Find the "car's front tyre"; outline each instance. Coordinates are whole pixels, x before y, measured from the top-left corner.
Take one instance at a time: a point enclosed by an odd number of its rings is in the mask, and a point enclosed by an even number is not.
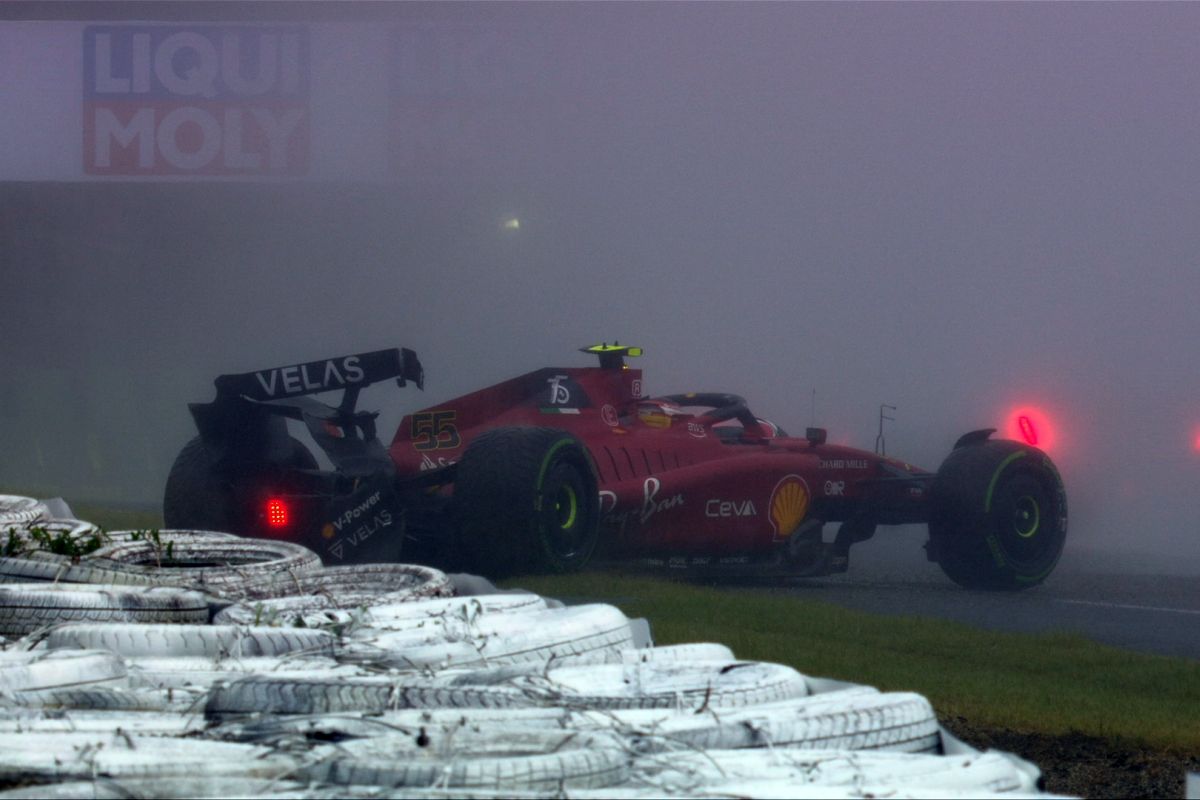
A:
[[[946,574],[959,585],[972,589],[1019,590],[1039,584],[1053,571],[1063,551],[1067,529],[1067,507],[1063,482],[1050,458],[1043,451],[1016,442],[999,440],[966,445],[953,451],[939,468],[932,492],[929,528],[931,553]]]

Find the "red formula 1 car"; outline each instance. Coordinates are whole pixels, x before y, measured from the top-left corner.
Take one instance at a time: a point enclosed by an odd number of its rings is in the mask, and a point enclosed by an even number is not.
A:
[[[374,414],[355,410],[359,389],[376,381],[424,384],[421,365],[412,350],[385,350],[218,378],[215,402],[190,406],[200,434],[185,446],[171,470],[164,496],[164,520],[171,528],[212,528],[300,542],[318,551],[328,563],[416,560],[498,576],[519,572],[577,570],[597,559],[628,559],[707,574],[814,576],[846,571],[850,546],[872,537],[878,525],[928,523],[927,553],[954,581],[969,588],[1020,589],[1040,583],[1057,564],[1066,537],[1067,507],[1063,484],[1049,456],[1032,446],[991,438],[992,428],[963,435],[935,474],[875,453],[829,444],[820,427],[795,438],[755,415],[738,395],[706,392],[645,397],[640,372],[625,363],[639,348],[601,344],[583,351],[599,358],[599,366],[540,369],[406,416],[387,448],[375,437]],[[286,431],[288,418],[302,422],[334,467],[321,470],[309,450]],[[340,405],[325,405],[309,395],[343,389]]]

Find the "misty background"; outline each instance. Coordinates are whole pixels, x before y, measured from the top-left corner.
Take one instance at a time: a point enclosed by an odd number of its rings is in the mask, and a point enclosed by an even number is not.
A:
[[[383,411],[380,437],[388,440],[402,414],[541,366],[590,364],[575,348],[613,339],[642,346],[647,392],[733,391],[793,433],[816,420],[836,442],[872,449],[881,402],[899,407],[886,429],[888,453],[934,470],[960,433],[1005,424],[1013,408],[1028,403],[1046,414],[1069,495],[1071,526],[1065,559],[1090,550],[1158,558],[1175,570],[1199,571],[1200,320],[1194,310],[1200,290],[1200,7],[1190,4],[400,4],[394,5],[234,4],[203,18],[367,19],[419,32],[413,60],[381,65],[398,109],[428,110],[409,147],[374,180],[0,183],[0,486],[80,499],[157,504],[174,453],[195,433],[185,403],[211,399],[214,376],[390,346],[413,347],[427,368],[426,391],[374,386],[359,405]],[[488,33],[489,50],[468,69],[421,47],[457,25]],[[4,114],[17,110],[21,73],[7,72]],[[343,107],[352,115],[359,99],[348,86]]]

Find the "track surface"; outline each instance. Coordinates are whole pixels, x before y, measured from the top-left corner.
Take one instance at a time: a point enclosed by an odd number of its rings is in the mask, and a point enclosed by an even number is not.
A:
[[[943,618],[989,629],[1025,632],[1072,632],[1107,644],[1143,652],[1200,659],[1200,564],[1126,555],[1080,552],[1069,547],[1057,569],[1043,585],[1017,594],[965,591],[947,580],[936,565],[926,561],[921,546],[926,538],[922,528],[883,528],[872,541],[857,545],[852,551],[849,574],[793,583],[777,591],[874,613]]]

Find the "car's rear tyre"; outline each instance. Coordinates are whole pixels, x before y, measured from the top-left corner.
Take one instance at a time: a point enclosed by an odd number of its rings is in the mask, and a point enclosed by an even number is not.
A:
[[[575,436],[558,429],[531,427],[507,427],[485,432],[471,442],[459,464],[454,491],[455,520],[460,547],[474,570],[491,577],[538,571],[560,573],[579,570],[589,562],[597,546],[599,515],[597,477],[587,450]]]
[[[168,475],[164,492],[163,511],[164,523],[167,528],[196,529],[238,533],[246,524],[244,509],[238,507],[237,493],[230,479],[220,474],[216,469],[215,459],[200,437],[195,437],[186,444],[177,457]],[[317,461],[301,442],[289,436],[292,447],[290,457],[281,466],[294,469],[317,469]],[[259,468],[246,470],[244,479],[251,481],[268,480],[271,466],[264,463]]]
[[[948,456],[939,469],[932,492],[929,531],[933,557],[952,580],[967,589],[1018,590],[1040,584],[1054,568],[1062,554],[1067,528],[1067,507],[1063,482],[1049,457],[1040,450],[1010,441],[991,441],[959,447]]]

